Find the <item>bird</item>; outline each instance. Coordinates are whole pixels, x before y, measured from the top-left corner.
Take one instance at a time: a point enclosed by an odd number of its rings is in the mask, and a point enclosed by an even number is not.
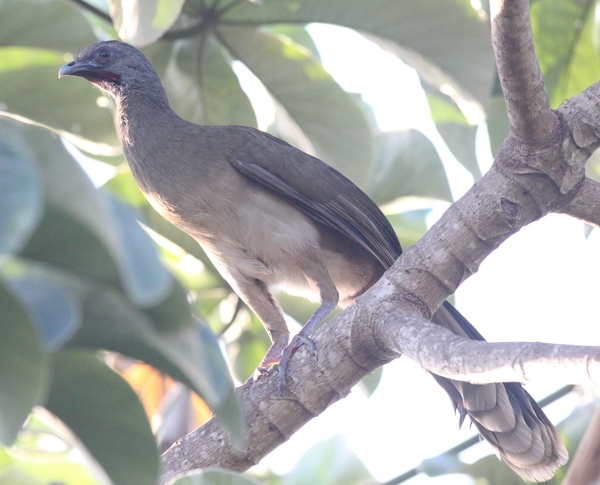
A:
[[[279,364],[279,384],[285,386],[285,368],[294,351],[305,343],[314,354],[316,350],[310,335],[337,306],[344,308],[377,282],[403,252],[397,235],[377,205],[349,179],[322,161],[265,132],[246,126],[204,126],[185,121],[171,109],[165,89],[152,65],[142,52],[127,43],[114,40],[99,42],[83,50],[59,70],[59,76],[77,76],[90,82],[114,99],[116,106],[116,123],[124,154],[136,182],[151,204],[162,216],[196,239],[225,280],[260,319],[273,342],[258,369],[265,374],[275,364]],[[467,416],[503,461],[519,475],[533,481],[549,480],[569,456],[556,429],[535,401],[519,383],[497,383],[477,385],[432,375],[448,394],[462,423]],[[280,290],[320,302],[317,310],[291,342],[282,311],[274,296]],[[456,334],[476,341],[485,338],[446,300],[431,318]]]

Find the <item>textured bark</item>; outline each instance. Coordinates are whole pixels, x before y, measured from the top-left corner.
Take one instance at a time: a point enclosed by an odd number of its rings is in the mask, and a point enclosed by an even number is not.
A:
[[[405,353],[428,370],[449,378],[478,383],[505,381],[522,382],[550,377],[564,382],[600,384],[600,348],[534,343],[495,343],[467,341],[428,321],[435,310],[467,278],[477,271],[482,261],[504,241],[528,224],[552,212],[561,212],[600,226],[600,185],[585,178],[585,162],[600,144],[600,108],[597,84],[566,102],[555,111],[551,111],[533,46],[527,0],[492,1],[492,34],[496,60],[509,115],[510,133],[490,170],[464,197],[457,201],[419,242],[408,250],[372,289],[357,299],[356,304],[318,330],[314,336],[318,352],[318,362],[302,347],[291,360],[288,370],[288,387],[282,397],[278,395],[276,374],[239,390],[248,425],[247,443],[244,450],[235,449],[216,419],[183,438],[163,455],[161,483],[165,483],[176,474],[190,469],[217,466],[240,471],[247,469],[287,439],[299,428],[334,402],[345,396],[360,379],[385,363]]]

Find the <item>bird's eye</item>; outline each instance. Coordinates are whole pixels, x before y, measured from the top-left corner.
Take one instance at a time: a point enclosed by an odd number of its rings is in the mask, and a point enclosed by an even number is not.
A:
[[[111,55],[111,51],[108,49],[102,49],[99,54],[100,57],[105,59],[110,57]]]

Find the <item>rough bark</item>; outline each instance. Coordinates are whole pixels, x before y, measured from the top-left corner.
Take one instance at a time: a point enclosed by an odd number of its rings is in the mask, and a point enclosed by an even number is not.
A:
[[[421,240],[407,251],[373,288],[358,299],[356,304],[318,330],[314,336],[318,352],[318,362],[302,347],[294,356],[288,369],[288,387],[282,397],[277,392],[277,373],[239,391],[248,426],[247,443],[244,450],[236,449],[215,419],[180,440],[162,456],[162,484],[177,474],[191,469],[215,466],[241,471],[249,468],[290,437],[301,426],[348,393],[359,380],[383,364],[403,354],[413,358],[428,370],[449,378],[478,383],[505,381],[524,382],[549,377],[568,383],[600,383],[600,348],[534,343],[494,343],[467,341],[428,321],[435,309],[467,278],[477,271],[482,261],[505,240],[526,225],[552,212],[561,212],[600,226],[600,185],[585,178],[585,162],[600,144],[600,107],[597,83],[553,112],[550,107],[533,45],[527,0],[492,1],[492,36],[498,70],[509,113],[510,133],[489,172],[455,203]]]

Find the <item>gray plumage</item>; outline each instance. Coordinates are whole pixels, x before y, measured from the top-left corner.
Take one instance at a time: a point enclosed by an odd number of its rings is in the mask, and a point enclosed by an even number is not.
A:
[[[282,313],[273,296],[279,289],[321,302],[321,306],[303,329],[295,346],[307,341],[311,332],[336,305],[345,306],[373,285],[401,254],[401,248],[393,229],[376,205],[348,179],[321,161],[264,132],[242,126],[200,126],[185,121],[171,110],[165,90],[150,63],[138,50],[124,43],[109,40],[86,48],[58,74],[80,76],[97,85],[115,99],[117,106],[117,123],[125,155],[136,181],[154,208],[167,219],[196,239],[229,284],[261,319],[273,342],[260,368],[278,362],[288,343],[289,335]],[[550,479],[558,467],[567,461],[567,453],[556,430],[530,395],[517,383],[474,385],[433,376],[449,395],[462,420],[468,415],[482,435],[511,468],[524,478],[539,481]],[[446,302],[433,317],[434,321],[467,338],[478,340],[484,339],[455,308]]]

